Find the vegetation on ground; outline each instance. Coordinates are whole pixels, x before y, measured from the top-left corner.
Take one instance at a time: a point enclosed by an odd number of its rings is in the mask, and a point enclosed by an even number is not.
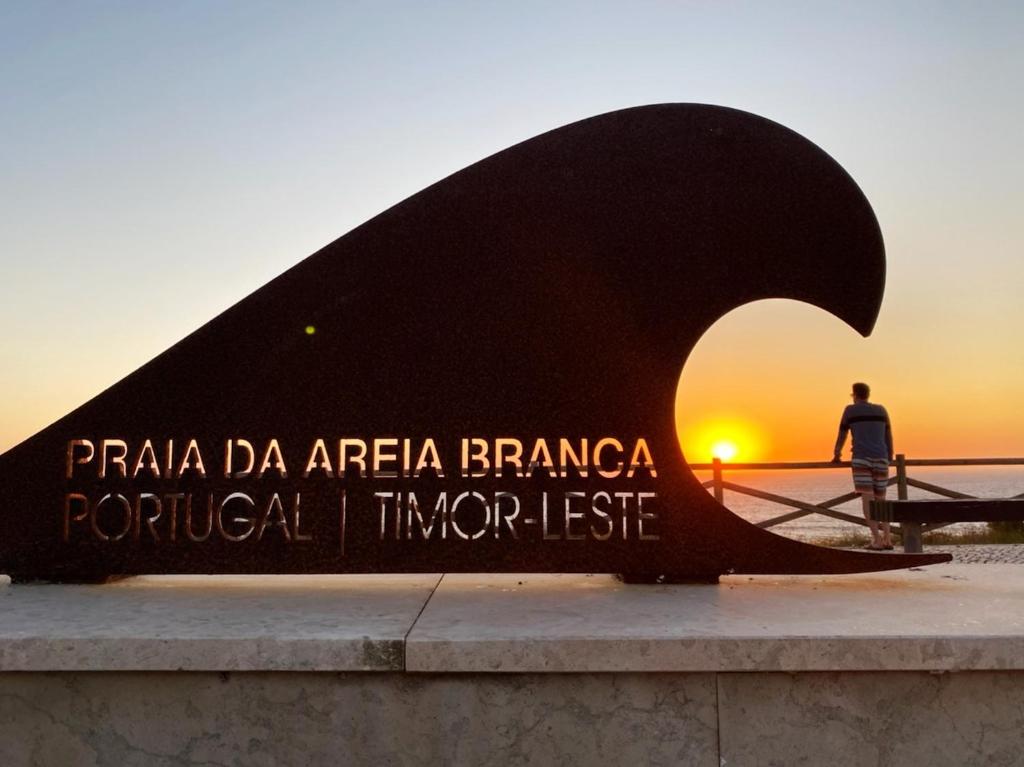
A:
[[[995,523],[951,530],[944,529],[923,533],[923,546],[1007,544],[1024,544],[1024,524],[1017,522]],[[840,548],[854,548],[866,546],[871,540],[865,528],[865,532],[853,532],[812,540],[817,545]],[[896,544],[900,543],[900,536],[894,531],[893,537]]]

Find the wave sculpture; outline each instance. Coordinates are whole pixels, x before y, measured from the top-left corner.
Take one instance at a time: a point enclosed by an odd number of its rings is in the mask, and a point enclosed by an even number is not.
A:
[[[521,571],[614,572],[635,580],[714,581],[723,573],[844,573],[890,569],[947,561],[948,555],[884,555],[820,548],[753,527],[721,506],[699,485],[680,451],[674,412],[677,384],[689,352],[713,323],[734,308],[759,299],[788,298],[821,307],[867,335],[880,309],[885,271],[883,240],[871,206],[853,180],[823,150],[779,124],[738,110],[697,104],[662,104],[616,111],[567,125],[497,153],[419,192],[311,255],[89,402],[0,457],[0,569],[16,580],[91,581],[138,573],[272,573]]]

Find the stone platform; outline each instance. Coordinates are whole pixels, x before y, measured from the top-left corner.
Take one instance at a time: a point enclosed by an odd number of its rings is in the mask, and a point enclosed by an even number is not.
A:
[[[627,586],[605,575],[512,575],[141,577],[101,586],[0,586],[0,764],[512,764],[874,765],[1021,764],[1024,759],[1024,569],[1014,565],[942,565],[919,570],[848,576],[732,576],[713,586]]]

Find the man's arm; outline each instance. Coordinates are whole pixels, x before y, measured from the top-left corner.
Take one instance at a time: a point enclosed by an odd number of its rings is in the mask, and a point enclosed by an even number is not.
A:
[[[846,418],[846,412],[845,409],[840,422],[838,434],[834,449],[833,462],[839,462],[841,459],[841,454],[849,429],[849,425]]]
[[[894,459],[894,448],[891,424],[887,411],[886,412],[883,407],[885,414],[885,437],[888,453],[888,458],[891,463]]]

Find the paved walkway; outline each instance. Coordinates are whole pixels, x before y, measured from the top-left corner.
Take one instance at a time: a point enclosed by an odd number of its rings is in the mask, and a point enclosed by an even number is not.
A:
[[[925,545],[923,553],[948,553],[952,555],[954,564],[1017,564],[1024,565],[1024,544],[976,544],[974,545]],[[902,552],[902,547],[896,546],[896,553]]]
[[[1018,544],[986,544],[984,545],[964,545],[930,546],[926,545],[924,549],[926,553],[952,553],[954,563],[969,564],[1024,564],[1024,545]]]

